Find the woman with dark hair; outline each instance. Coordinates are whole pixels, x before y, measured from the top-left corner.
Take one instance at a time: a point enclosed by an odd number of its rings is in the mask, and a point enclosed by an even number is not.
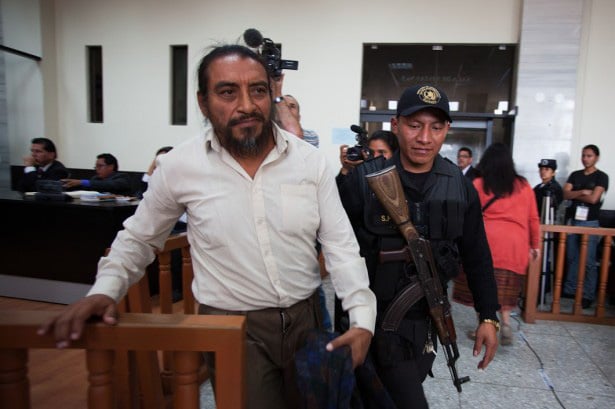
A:
[[[386,159],[392,158],[394,152],[398,150],[399,146],[397,138],[393,132],[382,130],[378,130],[367,138],[367,148],[371,151],[371,155],[369,155],[365,152],[363,152],[363,159],[352,161],[347,158],[348,145],[340,145],[340,162],[342,167],[338,176],[338,182],[351,171],[366,160],[376,158],[382,156]]]
[[[483,218],[493,262],[494,271],[498,289],[498,299],[501,306],[500,320],[502,324],[501,345],[510,345],[513,340],[510,322],[510,313],[517,305],[518,299],[528,267],[530,258],[537,259],[540,253],[539,246],[539,218],[533,189],[525,178],[517,174],[510,150],[505,144],[498,143],[488,146],[481,159],[478,167],[482,175],[472,182],[478,192],[483,212]],[[472,304],[471,295],[461,290],[454,293],[454,299],[464,304]]]
[[[393,133],[389,131],[380,130],[373,133],[368,139],[368,147],[371,151],[374,157],[383,156],[388,159],[392,156],[395,151],[399,149],[397,138]]]

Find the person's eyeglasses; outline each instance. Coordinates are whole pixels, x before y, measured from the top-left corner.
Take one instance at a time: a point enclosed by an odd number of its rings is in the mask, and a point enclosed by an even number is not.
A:
[[[457,158],[468,158],[471,156],[467,155],[458,155]]]
[[[95,170],[101,168],[108,166],[110,165],[107,164],[96,164],[93,169]]]

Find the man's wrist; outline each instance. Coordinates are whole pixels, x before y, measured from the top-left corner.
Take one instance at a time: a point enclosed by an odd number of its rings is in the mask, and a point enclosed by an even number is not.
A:
[[[498,320],[492,319],[482,319],[480,322],[480,324],[486,323],[494,326],[497,333],[500,329],[500,324]]]

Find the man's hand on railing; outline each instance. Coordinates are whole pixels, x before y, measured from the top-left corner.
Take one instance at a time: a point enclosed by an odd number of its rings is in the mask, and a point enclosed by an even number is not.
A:
[[[43,335],[54,332],[57,348],[65,348],[69,346],[71,341],[77,340],[81,337],[84,326],[87,320],[94,316],[102,318],[103,322],[110,325],[116,325],[118,318],[118,313],[117,306],[114,300],[106,295],[99,294],[95,294],[83,298],[67,307],[62,313],[41,326],[37,332],[39,335]]]

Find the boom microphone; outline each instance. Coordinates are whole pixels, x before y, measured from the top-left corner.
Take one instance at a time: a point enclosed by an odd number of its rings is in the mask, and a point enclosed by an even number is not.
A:
[[[361,127],[357,125],[351,125],[350,128],[352,131],[358,134],[367,134],[367,131],[366,131]]]
[[[252,28],[248,28],[250,29],[245,30],[244,35],[243,33],[244,40],[247,45],[252,48],[258,48],[263,42],[263,37],[259,30]]]

